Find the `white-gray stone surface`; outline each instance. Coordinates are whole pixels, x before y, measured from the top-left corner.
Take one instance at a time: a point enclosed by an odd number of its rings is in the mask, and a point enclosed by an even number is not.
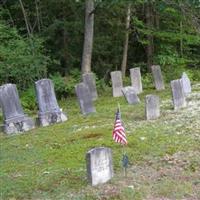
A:
[[[92,96],[88,87],[85,83],[80,83],[76,85],[75,88],[76,93],[77,97],[80,107],[82,114],[87,114],[91,113],[96,112],[96,110],[93,104],[92,97]]]
[[[90,91],[92,98],[92,100],[96,100],[98,97],[96,86],[96,84],[95,75],[92,73],[84,73],[83,75],[82,73],[82,78],[83,82],[87,85]]]
[[[160,115],[160,106],[159,97],[155,95],[147,95],[145,101],[146,104],[145,105],[146,119],[148,120],[152,120],[157,119]]]
[[[113,176],[114,175],[113,171],[112,152],[110,148],[102,147],[97,147],[99,148],[94,148],[87,152],[86,157],[87,173],[88,181],[93,185],[91,186],[96,186],[96,185],[105,183],[110,180]]]
[[[152,67],[151,65],[152,75],[153,73],[154,82],[156,90],[161,90],[165,89],[164,83],[162,75],[160,66],[158,65],[153,65]]]
[[[0,102],[2,109],[4,121],[3,127],[3,131],[8,134],[12,134],[19,133],[33,129],[35,126],[35,124],[33,120],[25,114],[24,113],[22,107],[20,103],[19,97],[16,86],[15,84],[5,84],[0,87]]]
[[[113,97],[118,97],[123,96],[122,91],[123,86],[122,75],[121,71],[114,71],[112,72],[111,72],[112,88],[113,93]]]
[[[128,87],[124,87],[122,90],[123,94],[125,98],[129,104],[136,104],[140,102],[140,100],[136,93],[134,88],[130,86],[126,86]]]
[[[181,78],[182,88],[183,86],[183,91],[186,96],[192,92],[191,84],[190,80],[185,72],[184,71]]]
[[[139,94],[143,91],[142,86],[141,74],[140,69],[139,67],[135,68],[130,69],[131,84],[134,89],[137,95],[138,94]]]
[[[186,107],[187,103],[186,104],[186,99],[183,89],[183,87],[181,79],[179,79],[171,81],[172,96],[173,102],[174,110],[177,110],[181,108]]]
[[[40,125],[43,126],[47,126],[51,124],[67,121],[67,117],[66,114],[63,113],[58,105],[55,93],[53,84],[51,80],[49,79],[42,79],[35,82],[37,97],[37,101],[39,109],[38,116],[38,120]]]

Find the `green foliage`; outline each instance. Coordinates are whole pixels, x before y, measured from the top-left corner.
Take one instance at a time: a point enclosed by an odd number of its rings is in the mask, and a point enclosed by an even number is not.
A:
[[[48,61],[48,57],[42,54],[43,52],[42,40],[34,37],[30,38],[22,38],[18,33],[16,29],[8,26],[1,22],[0,25],[0,44],[1,42],[0,49],[0,84],[4,84],[9,82],[17,84],[19,89],[24,89],[29,87],[34,81],[43,77],[46,75],[46,66]]]
[[[56,73],[52,75],[50,75],[50,80],[51,78],[54,84],[56,94],[59,99],[64,98],[62,97],[73,96],[75,93],[75,85],[80,82],[81,76],[79,71],[75,69],[71,71],[69,76],[63,77],[58,73]]]

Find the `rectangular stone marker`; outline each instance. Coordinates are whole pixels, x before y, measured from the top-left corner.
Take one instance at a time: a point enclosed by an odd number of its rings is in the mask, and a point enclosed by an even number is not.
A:
[[[92,98],[92,100],[96,100],[98,97],[97,91],[96,88],[96,84],[95,77],[93,73],[86,73],[82,75],[82,78],[83,82],[87,85],[90,91]]]
[[[156,90],[161,90],[165,89],[164,83],[162,75],[160,66],[158,65],[153,65],[152,67],[151,65],[152,75],[153,73],[154,82]]]
[[[126,86],[128,87],[124,87],[122,90],[124,96],[129,104],[136,104],[140,102],[140,100],[137,95],[134,88],[130,86]]]
[[[112,178],[114,173],[113,172],[112,153],[111,149],[110,148],[100,147],[98,148],[94,148],[87,152],[86,157],[87,170],[87,174],[88,180],[92,185],[93,186],[104,183],[108,181]]]
[[[147,95],[145,100],[146,106],[145,104],[146,119],[148,120],[152,120],[157,119],[160,115],[160,106],[159,97],[155,95]]]
[[[51,80],[49,79],[42,79],[35,82],[37,97],[37,101],[39,109],[38,116],[38,120],[40,125],[43,126],[48,126],[48,125],[60,122],[63,122],[67,120],[67,116],[62,112],[58,105],[55,93],[53,84]]]
[[[76,93],[80,107],[82,114],[87,114],[91,113],[96,112],[96,110],[93,105],[92,97],[88,87],[85,83],[80,83],[76,85],[75,88]]]
[[[136,93],[137,94],[141,93],[143,89],[142,88],[141,74],[140,69],[139,67],[135,68],[130,69],[131,83],[131,84],[134,89]]]
[[[191,90],[191,85],[190,80],[185,72],[183,72],[181,79],[181,81],[183,89],[184,94],[187,95],[191,93],[192,89]]]
[[[183,89],[182,82],[179,78],[178,80],[175,80],[171,81],[172,96],[173,100],[174,110],[177,110],[181,108],[186,107],[186,99]]]
[[[16,86],[15,84],[5,84],[0,87],[0,103],[2,108],[4,121],[3,129],[5,133],[9,134],[20,133],[34,128],[35,126],[35,124],[33,120],[25,114],[24,113],[22,107],[20,103],[19,97]]]
[[[121,71],[114,71],[112,72],[111,72],[112,88],[113,93],[113,97],[116,97],[123,96],[122,91],[123,86],[122,75]]]

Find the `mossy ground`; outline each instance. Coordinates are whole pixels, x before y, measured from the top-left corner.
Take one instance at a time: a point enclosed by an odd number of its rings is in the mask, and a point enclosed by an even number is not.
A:
[[[105,94],[100,96],[95,103],[97,112],[93,114],[85,116],[80,114],[78,103],[75,98],[70,98],[59,102],[64,111],[67,113],[69,118],[67,122],[53,125],[48,127],[41,128],[37,128],[24,134],[19,135],[7,136],[2,133],[0,134],[1,148],[0,163],[1,161],[0,172],[1,179],[0,185],[1,199],[77,199],[110,199],[147,199],[151,200],[166,199],[200,199],[200,105],[200,85],[198,84],[193,87],[193,93],[188,98],[188,107],[176,112],[172,110],[171,101],[171,94],[168,87],[165,91],[157,92],[153,89],[149,89],[140,95],[141,103],[136,105],[128,105],[123,97],[117,98],[111,98],[111,90]],[[87,183],[86,174],[85,154],[90,148],[101,146],[111,147],[113,154],[115,176],[110,182],[96,187],[92,187]],[[128,144],[125,149],[129,157],[130,162],[127,177],[123,177],[123,171],[121,166],[122,150],[120,145],[113,142],[112,137],[112,132],[117,104],[120,103],[121,107],[122,118],[125,126],[128,139]],[[160,96],[161,102],[161,116],[158,120],[148,121],[145,120],[144,98],[146,94],[156,94]],[[37,113],[32,113],[35,117]]]

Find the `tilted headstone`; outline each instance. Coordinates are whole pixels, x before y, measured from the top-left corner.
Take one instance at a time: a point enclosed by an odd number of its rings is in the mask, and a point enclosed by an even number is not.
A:
[[[147,95],[145,101],[146,105],[145,106],[146,115],[146,119],[149,120],[157,119],[160,115],[160,106],[159,97],[155,95]]]
[[[122,91],[124,96],[129,104],[136,104],[140,102],[140,100],[137,95],[133,87],[129,86],[125,87],[122,89]]]
[[[92,98],[92,100],[96,100],[98,97],[96,86],[96,83],[95,78],[93,73],[84,73],[82,76],[82,78],[83,82],[87,85],[90,91]]]
[[[174,110],[177,110],[181,108],[186,107],[186,98],[184,93],[181,79],[177,79],[179,80],[175,80],[171,81],[172,96],[173,100]]]
[[[35,126],[35,124],[33,120],[25,114],[24,113],[21,105],[20,102],[16,86],[15,84],[5,84],[0,87],[0,103],[2,108],[4,121],[3,129],[5,133],[10,134],[18,133],[22,132],[27,131],[34,128]]]
[[[152,75],[153,73],[154,82],[156,89],[157,90],[161,90],[165,89],[164,83],[162,75],[160,66],[158,65],[153,65],[152,67],[151,65]]]
[[[138,67],[136,68],[134,68],[130,69],[131,83],[131,84],[135,91],[137,95],[138,94],[142,92],[142,86],[141,75],[140,68]]]
[[[87,114],[91,113],[96,112],[96,110],[94,106],[93,105],[92,97],[88,87],[85,83],[80,83],[76,85],[75,88],[76,93],[80,107],[82,114]]]
[[[122,75],[121,71],[115,71],[111,72],[112,88],[113,93],[113,97],[118,97],[123,95],[122,93],[123,83],[122,79]]]
[[[92,185],[93,186],[104,183],[108,181],[112,178],[114,173],[113,172],[112,153],[111,149],[110,148],[100,147],[98,148],[94,148],[87,152],[86,157],[87,170],[87,174],[88,180]]]
[[[191,85],[190,80],[185,72],[182,74],[181,80],[184,94],[187,95],[190,93],[191,93],[192,89],[191,90]]]
[[[37,101],[39,109],[38,116],[38,120],[40,125],[43,126],[48,126],[48,125],[60,122],[63,122],[67,120],[67,116],[62,112],[58,105],[55,93],[53,84],[51,80],[49,79],[42,79],[35,82],[37,97]]]

